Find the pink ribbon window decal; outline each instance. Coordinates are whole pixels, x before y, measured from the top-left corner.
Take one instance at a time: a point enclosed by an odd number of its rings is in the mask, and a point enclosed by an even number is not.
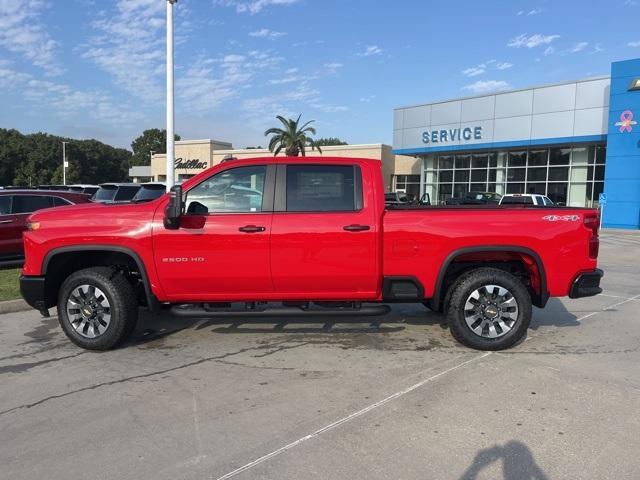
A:
[[[620,133],[628,132],[632,132],[633,128],[631,127],[639,122],[633,120],[634,116],[633,112],[630,110],[626,110],[621,113],[620,117],[620,121],[616,122],[615,125],[619,127]]]

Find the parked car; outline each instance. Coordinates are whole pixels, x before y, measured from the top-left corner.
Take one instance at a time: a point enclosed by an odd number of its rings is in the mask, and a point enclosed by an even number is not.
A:
[[[498,205],[501,198],[501,195],[494,192],[487,192],[471,191],[466,193],[463,197],[450,197],[445,202],[446,205]]]
[[[404,192],[392,192],[390,193],[385,193],[385,205],[389,206],[408,205],[413,204],[412,200],[408,194]]]
[[[390,311],[385,302],[426,303],[432,310],[445,311],[452,335],[466,346],[484,350],[498,350],[510,347],[526,335],[534,306],[544,307],[550,297],[581,297],[599,294],[602,271],[597,269],[599,216],[596,209],[551,207],[545,210],[480,205],[476,208],[421,207],[385,210],[383,178],[379,160],[323,157],[274,157],[237,160],[213,166],[149,203],[73,206],[73,216],[54,210],[37,212],[30,217],[30,230],[25,233],[26,259],[20,283],[23,298],[44,315],[56,304],[61,327],[72,342],[86,349],[109,350],[131,334],[138,318],[139,301],[153,312],[167,305],[175,316],[201,318],[230,318],[268,315],[281,318],[363,315],[380,316]],[[199,207],[190,208],[196,197]]]
[[[419,200],[415,195],[409,194],[402,192],[393,192],[391,193],[385,193],[385,205],[388,207],[394,207],[425,206],[431,205],[430,196],[428,193],[424,193]]]
[[[547,197],[543,195],[535,194],[507,194],[502,197],[499,205],[524,205],[547,206],[554,206],[554,202]]]
[[[30,214],[41,209],[84,203],[90,203],[88,195],[67,192],[28,190],[0,190],[0,268],[17,267],[22,265],[24,255],[22,235],[27,227],[27,219]]]
[[[141,187],[141,184],[135,183],[105,183],[100,185],[98,191],[93,195],[92,200],[102,203],[108,203],[127,202],[132,200]]]
[[[154,200],[159,197],[163,195],[166,191],[166,185],[163,183],[142,183],[140,188],[135,195],[132,200],[134,202],[142,202]]]

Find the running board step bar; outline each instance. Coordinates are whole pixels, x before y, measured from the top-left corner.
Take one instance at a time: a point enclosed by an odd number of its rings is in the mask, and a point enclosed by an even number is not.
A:
[[[392,309],[387,305],[363,306],[359,308],[339,308],[307,309],[295,307],[279,307],[259,309],[234,310],[228,309],[212,309],[199,306],[191,306],[176,305],[171,307],[170,312],[176,316],[190,318],[218,318],[241,317],[316,317],[339,316],[379,316],[386,315]]]

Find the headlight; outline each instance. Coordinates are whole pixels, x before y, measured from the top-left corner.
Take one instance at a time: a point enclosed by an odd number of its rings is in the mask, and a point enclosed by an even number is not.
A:
[[[32,231],[38,230],[40,227],[40,222],[27,222],[27,230]]]

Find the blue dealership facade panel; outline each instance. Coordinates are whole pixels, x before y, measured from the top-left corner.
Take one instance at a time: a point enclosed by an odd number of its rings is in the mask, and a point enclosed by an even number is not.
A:
[[[607,203],[604,208],[603,223],[604,227],[636,229],[640,228],[640,89],[633,89],[640,78],[640,59],[612,63],[611,72],[609,119],[607,142],[607,151],[604,189],[607,196]]]

